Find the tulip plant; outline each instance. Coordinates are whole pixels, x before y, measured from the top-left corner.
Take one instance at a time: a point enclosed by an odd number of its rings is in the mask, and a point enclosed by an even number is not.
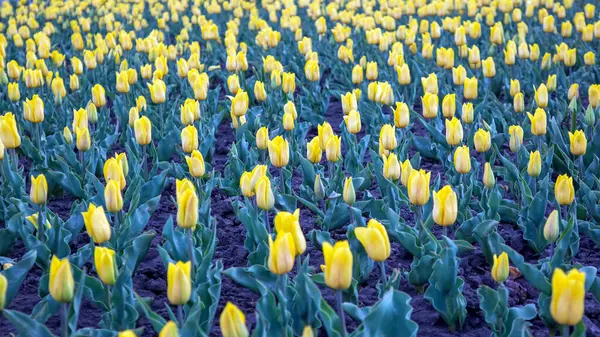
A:
[[[529,1],[320,1],[316,0],[226,1],[35,1],[0,4],[0,151],[0,330],[7,335],[50,337],[92,336],[229,337],[262,336],[408,336],[479,331],[498,337],[544,335],[567,337],[593,335],[599,323],[593,313],[600,298],[600,281],[590,245],[600,246],[600,70],[596,64],[600,33],[599,9],[591,2],[567,0]],[[159,278],[150,298],[141,274],[149,268]],[[435,312],[440,322],[426,322],[411,314],[414,310]],[[529,285],[526,301],[515,294],[525,282]],[[96,324],[89,324],[88,312],[98,312]]]

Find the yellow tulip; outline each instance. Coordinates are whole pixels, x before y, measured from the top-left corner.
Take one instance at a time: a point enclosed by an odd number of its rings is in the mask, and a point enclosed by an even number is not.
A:
[[[462,143],[463,137],[463,128],[461,122],[456,117],[452,117],[452,119],[445,119],[446,133],[446,139],[448,144],[452,146],[458,145]]]
[[[398,128],[403,128],[407,127],[410,121],[410,114],[409,109],[407,104],[403,102],[397,102],[393,114],[394,112],[394,126]]]
[[[516,94],[520,92],[520,83],[518,79],[511,79],[510,82],[510,95],[514,97]]]
[[[384,149],[389,151],[394,150],[397,146],[397,141],[395,131],[395,127],[391,125],[387,124],[385,124],[381,129],[379,139],[379,143],[382,144]]]
[[[461,64],[457,67],[452,69],[453,81],[454,85],[463,85],[465,81],[466,77],[466,70]]]
[[[551,243],[555,242],[558,238],[560,233],[559,221],[559,217],[558,210],[555,209],[551,212],[546,221],[543,232],[544,237],[547,241]]]
[[[305,77],[310,81],[315,82],[320,80],[320,71],[318,61],[317,61],[310,59],[306,62],[304,70],[305,70]]]
[[[281,78],[281,72],[278,70],[273,70],[270,75],[271,87],[276,88],[280,86],[281,86],[282,79]]]
[[[308,325],[304,328],[302,335],[302,337],[314,337],[314,333],[312,327]]]
[[[409,178],[413,170],[410,160],[406,159],[401,165],[401,182],[403,186],[408,186],[408,184]]]
[[[249,102],[248,93],[242,90],[239,90],[235,96],[236,97],[231,98],[231,112],[234,116],[239,117],[244,116],[246,113],[248,109]]]
[[[498,283],[503,283],[508,277],[510,272],[508,256],[506,252],[502,252],[499,257],[494,253],[493,264],[491,272],[492,278]]]
[[[542,136],[546,134],[547,122],[546,112],[541,108],[537,108],[533,116],[529,111],[527,114],[530,120],[531,124],[531,134],[538,136]]]
[[[361,243],[370,258],[377,262],[382,262],[389,258],[391,251],[390,241],[385,227],[375,219],[371,219],[368,223],[367,227],[357,227],[354,231],[356,237]]]
[[[241,175],[240,180],[240,188],[242,192],[242,193],[245,197],[250,198],[254,196],[254,190],[253,192],[251,181],[252,183],[252,173],[250,172],[245,172]]]
[[[461,146],[456,149],[454,153],[454,165],[457,172],[463,174],[470,172],[471,168],[471,160],[469,148],[466,146]]]
[[[88,151],[91,146],[91,140],[88,128],[83,128],[81,129],[76,129],[76,146],[79,151],[84,152]]]
[[[9,83],[8,86],[8,96],[11,101],[15,102],[19,100],[20,98],[20,94],[18,81],[13,83]]]
[[[491,145],[491,137],[490,132],[482,129],[480,129],[475,133],[474,138],[474,145],[477,152],[482,153],[486,152],[490,149]]]
[[[18,130],[15,117],[11,112],[7,112],[6,114],[0,117],[0,140],[7,149],[14,149],[19,147],[21,143],[21,139]]]
[[[359,65],[355,65],[352,70],[352,80],[353,84],[357,85],[362,83],[363,81],[363,67],[362,67]]]
[[[191,261],[185,262],[179,261],[175,264],[170,262],[168,266],[167,285],[167,296],[170,303],[176,306],[186,304],[190,299],[192,290],[191,277]]]
[[[530,154],[529,158],[527,171],[529,176],[534,177],[536,177],[540,175],[541,169],[541,159],[540,152],[538,151],[531,151]]]
[[[75,91],[79,89],[80,87],[79,77],[75,74],[71,74],[69,78],[69,86],[71,91]]]
[[[104,190],[104,197],[106,206],[108,211],[112,213],[116,213],[122,210],[123,205],[123,201],[121,193],[121,189],[117,180],[109,179]]]
[[[149,118],[144,116],[134,121],[134,128],[135,136],[136,140],[139,145],[149,145],[152,140],[152,126],[151,122]]]
[[[488,57],[488,58],[482,61],[483,67],[483,75],[487,78],[491,78],[495,76],[496,72],[495,65],[494,61],[492,57]]]
[[[448,226],[452,225],[456,221],[457,215],[457,196],[449,184],[443,187],[443,188],[436,192],[433,192],[433,202],[432,217],[435,223],[441,226]]]
[[[125,171],[122,165],[122,161],[117,157],[109,158],[105,163],[103,168],[103,172],[105,181],[115,180],[117,183],[120,190],[123,190],[126,186]]]
[[[198,132],[194,125],[189,125],[181,131],[181,136],[182,148],[185,153],[190,153],[193,151],[198,149],[199,143],[198,136]]]
[[[361,128],[361,123],[360,114],[359,112],[355,110],[351,110],[346,116],[343,116],[348,132],[352,134],[356,134],[360,132]],[[354,97],[353,93],[351,97]]]
[[[248,337],[249,333],[246,324],[246,320],[244,315],[242,311],[236,306],[228,301],[220,316],[220,325],[221,333],[223,337]]]
[[[509,127],[509,133],[510,137],[509,146],[512,152],[516,153],[517,152],[518,152],[521,147],[523,143],[523,130],[520,126],[516,125],[513,125]]]
[[[281,168],[285,166],[289,163],[289,143],[282,136],[278,136],[268,142],[269,157],[272,164],[276,167]]]
[[[258,102],[262,102],[266,100],[267,98],[267,94],[264,87],[264,83],[260,81],[256,81],[254,87],[254,93],[255,97]]]
[[[205,163],[202,154],[197,150],[193,150],[190,156],[186,156],[185,158],[191,175],[196,178],[201,177],[205,174]]]
[[[92,103],[94,102],[89,101],[85,109],[87,113],[89,122],[93,124],[97,122],[98,119],[97,110],[96,106]]]
[[[513,98],[513,107],[516,113],[520,113],[524,111],[525,106],[524,101],[524,97],[522,93],[521,92],[517,92]]]
[[[296,88],[295,75],[294,73],[289,73],[285,72],[283,73],[282,84],[282,89],[284,93],[289,94],[293,94]]]
[[[344,184],[343,193],[343,200],[349,205],[353,205],[356,200],[356,195],[353,183],[352,177],[347,177],[345,180]]]
[[[63,132],[63,136],[66,143],[70,145],[71,144],[73,143],[73,136],[71,131],[68,127],[64,127]]]
[[[575,156],[580,156],[585,154],[586,152],[587,144],[587,140],[585,134],[582,130],[577,130],[573,133],[569,132],[570,145],[570,149],[571,153]]]
[[[278,235],[281,233],[290,233],[293,237],[295,252],[294,254],[299,255],[303,254],[306,249],[306,241],[304,235],[300,226],[300,210],[296,209],[294,213],[284,212],[278,212],[274,220],[275,226],[276,231]]]
[[[274,204],[274,196],[271,187],[271,183],[269,178],[265,175],[259,177],[255,185],[255,189],[257,206],[261,209],[267,211],[273,208]]]
[[[366,68],[366,76],[368,80],[373,81],[377,80],[378,76],[378,71],[377,62],[368,62]]]
[[[590,106],[594,109],[596,109],[600,104],[600,85],[590,85],[588,88],[588,98]]]
[[[398,83],[401,85],[409,85],[411,82],[411,77],[410,68],[409,68],[407,63],[405,63],[401,66],[396,67]]]
[[[47,201],[48,187],[45,175],[41,174],[36,177],[35,178],[32,174],[31,178],[30,200],[37,205],[44,205]]]
[[[109,285],[113,285],[116,283],[117,275],[117,270],[115,262],[115,251],[111,249],[103,247],[96,246],[94,249],[94,264],[98,275],[104,284]]]
[[[455,43],[457,46],[461,46],[466,44],[466,30],[464,26],[461,26],[457,28],[454,33],[454,39]]]
[[[570,101],[574,98],[579,98],[579,84],[575,83],[573,83],[570,87],[568,91],[568,100]]]
[[[180,78],[186,78],[189,71],[189,68],[187,62],[184,58],[180,58],[177,62],[177,73]]]
[[[476,77],[471,77],[473,78],[465,78],[464,87],[464,98],[470,100],[474,99],[477,97],[478,85],[478,81]]]
[[[20,67],[17,61],[13,60],[7,64],[7,69],[8,77],[13,80],[17,80],[21,77],[22,67]]]
[[[90,204],[87,212],[82,212],[84,222],[88,235],[93,239],[96,244],[101,244],[110,240],[111,234],[111,229],[102,206],[98,207],[97,208],[94,204]]]
[[[92,89],[92,101],[95,106],[99,108],[99,107],[103,107],[106,103],[106,95],[105,90],[102,85],[98,84],[96,84]]]
[[[385,178],[394,181],[399,179],[401,175],[401,167],[396,154],[392,153],[388,156],[384,156],[383,159],[384,166],[383,167],[383,174]]]
[[[326,157],[329,162],[337,162],[341,157],[341,139],[338,135],[333,135],[328,139],[325,150],[326,154]]]
[[[591,51],[590,51],[584,54],[584,62],[586,66],[591,66],[596,64],[595,55],[595,53]]]
[[[425,95],[427,93],[438,95],[438,81],[437,77],[435,73],[430,73],[427,78],[421,77],[421,81]]]
[[[542,83],[536,90],[535,88],[535,100],[537,105],[541,108],[546,108],[548,104],[548,90],[545,84]]]
[[[194,189],[188,188],[183,191],[177,195],[177,223],[180,227],[185,229],[194,228],[198,222],[198,216],[199,202],[198,197]]]
[[[268,269],[274,274],[280,275],[285,274],[291,271],[294,265],[294,260],[296,253],[296,249],[294,239],[292,234],[288,232],[278,232],[274,242],[270,235],[268,236],[269,242],[269,246]]]
[[[119,332],[117,337],[137,337],[137,336],[134,331],[130,330],[124,330],[126,331]]]
[[[558,324],[573,326],[577,325],[583,317],[585,305],[585,284],[586,274],[574,268],[566,274],[559,268],[555,268],[552,278],[552,297],[550,307],[551,315]]]
[[[68,258],[60,259],[55,255],[53,255],[50,266],[49,281],[49,287],[48,287],[50,294],[55,301],[62,303],[68,303],[72,301],[74,293],[74,281],[71,266]]]
[[[320,142],[318,137],[315,137],[311,139],[311,140],[307,145],[307,153],[306,157],[311,163],[315,164],[320,162],[322,157],[322,150],[320,146]]]
[[[416,170],[412,169],[410,173],[407,184],[407,188],[410,202],[414,205],[420,206],[425,205],[428,201],[430,197],[430,187],[429,189],[431,173],[423,170]]]
[[[489,162],[486,162],[485,165],[483,179],[484,186],[490,189],[495,185],[495,177]]]
[[[555,198],[559,205],[568,205],[572,203],[574,199],[574,190],[572,177],[570,177],[566,174],[558,175],[555,185]]]
[[[328,139],[333,136],[333,130],[331,126],[328,122],[324,122],[323,124],[319,125],[318,126],[318,135],[321,149],[325,151],[327,143]]]
[[[152,82],[154,83],[149,83],[147,84],[150,91],[151,97],[152,100],[154,104],[160,104],[164,102],[165,102],[167,93],[166,92],[166,87],[165,83],[161,80],[160,79],[156,79]]]
[[[116,75],[116,88],[117,92],[122,93],[127,93],[130,91],[129,82],[128,76],[126,71],[121,71],[123,72],[117,72]]]
[[[350,111],[359,109],[358,108],[357,100],[356,96],[351,92],[347,92],[349,93],[343,94],[341,95],[341,99],[342,107],[344,114],[348,114]]]
[[[336,290],[344,290],[350,287],[352,279],[352,272],[353,258],[348,241],[337,241],[333,247],[329,242],[324,242],[322,246],[323,247],[324,265],[320,266],[325,275],[325,281],[327,286]]]
[[[160,332],[159,337],[179,337],[179,333],[178,331],[177,324],[172,321],[168,321],[163,327]]]
[[[474,111],[473,104],[469,102],[470,103],[463,103],[461,111],[461,118],[462,122],[466,124],[470,124],[473,122],[474,118]]]
[[[0,273],[0,311],[4,310],[6,306],[6,296],[8,285],[8,281],[4,275]],[[7,270],[6,266],[4,269]]]

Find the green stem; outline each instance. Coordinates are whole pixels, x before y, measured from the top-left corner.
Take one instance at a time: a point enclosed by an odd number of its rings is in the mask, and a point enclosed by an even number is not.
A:
[[[268,215],[268,210],[264,210],[263,213],[264,220],[264,224],[265,228],[269,234],[271,233],[271,229],[270,227]]]
[[[285,194],[286,190],[284,175],[283,168],[280,168],[279,172],[280,180],[280,194]]]
[[[301,265],[302,264],[301,259],[301,255],[297,255],[295,259],[296,269],[297,273],[301,272],[300,271]]]
[[[342,291],[340,290],[336,290],[336,296],[337,312],[340,320],[341,330],[341,336],[344,337],[346,336],[346,329],[345,318],[342,306],[343,300],[342,295]]]
[[[69,303],[63,303],[61,306],[61,337],[67,337],[69,336],[68,317],[69,307]]]
[[[184,322],[184,318],[183,307],[182,305],[178,305],[177,308],[177,318],[179,322],[180,326],[180,330],[183,326]]]
[[[85,176],[86,172],[85,157],[85,152],[83,151],[79,151],[79,155],[82,168],[81,181],[82,179],[82,188],[85,192]]]
[[[114,214],[114,226],[115,236],[119,237],[120,227],[120,212],[122,211],[120,211]]]
[[[45,221],[43,211],[43,205],[39,205],[38,214],[38,232],[39,238],[38,238],[43,244],[45,241]]]
[[[187,239],[188,253],[189,261],[191,261],[192,265],[192,270],[196,262],[195,261],[194,251],[193,240],[193,232],[192,228],[188,228],[187,230],[186,228],[186,235]]]
[[[583,180],[584,166],[583,159],[583,155],[580,155],[578,159],[579,169],[579,184],[580,188],[581,188]]]
[[[564,337],[570,337],[570,329],[568,325],[562,325],[561,328],[561,336]]]
[[[143,164],[143,174],[144,180],[147,180],[148,178],[148,172],[147,153],[147,145],[143,145],[142,148],[143,154],[142,158]]]
[[[384,287],[386,286],[387,280],[385,265],[385,261],[378,262],[379,266],[382,285]]]
[[[106,284],[104,286],[104,295],[105,301],[108,307],[109,312],[110,311],[112,306],[111,303],[111,297],[110,286]]]

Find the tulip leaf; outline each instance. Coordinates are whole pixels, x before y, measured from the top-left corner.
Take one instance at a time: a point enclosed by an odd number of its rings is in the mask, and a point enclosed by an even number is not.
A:
[[[29,271],[35,263],[37,254],[35,250],[34,250],[27,253],[13,266],[11,268],[5,269],[0,273],[7,279],[8,283],[6,291],[5,306],[8,307],[8,306],[17,294],[21,284],[26,277]]]
[[[20,312],[11,310],[3,310],[2,313],[5,318],[10,321],[13,327],[18,331],[20,335],[25,336],[48,337],[55,337],[45,326],[38,322],[33,319],[29,316]]]
[[[142,298],[135,292],[135,296],[136,300],[135,303],[138,310],[143,312],[157,334],[161,332],[163,326],[168,322],[158,314],[152,311],[148,303],[152,299],[146,299]]]
[[[367,337],[386,336],[400,336],[417,337],[418,326],[415,322],[411,320],[411,316],[413,309],[410,304],[411,299],[410,296],[403,292],[391,289],[384,294],[380,301],[375,304],[364,318],[362,325],[364,332],[363,336]]]
[[[244,287],[254,292],[259,293],[261,284],[270,289],[274,289],[278,278],[265,267],[261,265],[254,265],[247,268],[241,268],[235,267],[227,269],[223,273],[235,282]]]
[[[76,285],[76,289],[73,298],[72,302],[70,304],[70,310],[69,314],[70,316],[68,319],[68,324],[70,331],[76,331],[77,329],[78,321],[79,317],[82,298],[83,294],[83,290],[85,289],[85,276],[86,278],[85,269]]]

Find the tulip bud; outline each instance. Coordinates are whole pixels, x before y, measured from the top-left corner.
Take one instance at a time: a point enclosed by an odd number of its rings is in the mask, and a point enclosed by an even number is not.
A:
[[[9,83],[8,86],[8,96],[11,101],[15,102],[19,100],[20,98],[19,84],[16,82],[14,83]]]
[[[191,261],[186,262],[178,261],[177,264],[169,263],[168,267],[167,284],[167,294],[169,302],[173,305],[185,305],[189,300],[192,292],[191,277]]]
[[[401,167],[396,155],[392,153],[388,156],[384,156],[383,159],[384,163],[383,172],[384,178],[394,181],[399,179],[401,175]]]
[[[268,236],[269,242],[269,250],[268,265],[269,269],[273,274],[280,275],[285,274],[291,271],[294,265],[294,261],[296,249],[292,234],[284,232],[278,232],[275,241],[272,240],[271,236]]]
[[[371,259],[377,262],[383,262],[389,258],[391,251],[389,238],[385,227],[375,219],[371,219],[368,223],[367,227],[359,227],[355,228],[354,233]]]
[[[190,153],[195,150],[197,150],[199,145],[198,136],[198,132],[194,125],[189,125],[183,129],[181,133],[182,148],[185,153]]]
[[[119,332],[117,337],[137,337],[137,336],[134,331],[130,330],[126,330],[126,331]]]
[[[235,97],[231,98],[231,114],[232,114],[237,117],[240,117],[245,115],[248,109],[249,100],[248,95],[248,93],[242,90],[239,90],[235,95]]]
[[[495,183],[495,177],[489,162],[485,162],[485,166],[483,178],[483,182],[486,188],[491,189],[494,187]]]
[[[523,143],[523,129],[519,126],[517,125],[513,125],[509,127],[509,133],[510,137],[509,146],[512,152],[514,153],[518,152],[521,147]]]
[[[430,187],[429,189],[431,173],[423,170],[416,170],[412,169],[410,174],[408,178],[407,186],[408,194],[410,202],[414,205],[420,206],[424,205],[428,202],[430,195]],[[404,174],[404,166],[403,168],[403,176]]]
[[[359,65],[355,65],[352,70],[352,83],[356,85],[361,84],[363,81],[363,67],[362,67]]]
[[[0,311],[4,310],[6,306],[6,294],[8,286],[8,281],[4,275],[0,273]],[[4,268],[6,271],[6,266]]]
[[[436,192],[433,192],[433,204],[432,217],[435,223],[441,226],[447,226],[452,225],[456,221],[457,213],[457,198],[456,194],[453,190],[450,185],[443,186],[443,188]]]
[[[55,301],[62,303],[68,303],[72,301],[74,293],[74,283],[71,266],[67,257],[61,260],[54,255],[51,260],[49,280],[49,287],[48,287],[50,294]]]
[[[322,246],[325,265],[321,265],[321,269],[325,274],[325,281],[327,286],[336,290],[344,290],[350,287],[352,279],[352,274],[353,256],[347,241],[337,241],[333,247],[329,242],[324,242]]]
[[[579,85],[580,84],[574,83],[569,87],[568,94],[568,100],[570,101],[574,99],[572,98],[579,98]]]
[[[582,130],[577,130],[573,133],[569,132],[570,145],[570,149],[571,153],[575,156],[580,156],[585,154],[586,152],[587,144],[587,140],[585,134]]]
[[[145,116],[137,119],[134,123],[134,131],[137,143],[140,145],[148,145],[152,140],[152,125],[150,119]]]
[[[45,175],[41,174],[36,177],[35,178],[32,174],[31,178],[30,199],[35,205],[41,205],[46,204],[47,201],[48,187]]]
[[[165,83],[161,80],[159,79],[155,79],[152,83],[148,83],[147,85],[150,91],[151,97],[152,100],[154,104],[159,104],[163,103],[166,99],[167,94],[166,91],[166,87]]]
[[[478,85],[478,81],[476,77],[471,77],[473,78],[467,78],[465,79],[464,88],[464,98],[469,100],[473,100],[477,97]]]
[[[451,120],[447,119],[445,120],[446,128],[446,139],[448,144],[452,146],[458,145],[462,142],[463,138],[463,130],[461,122],[454,116]]]
[[[115,262],[115,251],[108,248],[96,246],[94,250],[94,262],[97,273],[99,277],[105,285],[113,285],[116,283],[117,275],[117,270]]]
[[[344,182],[343,195],[344,203],[345,201],[348,205],[352,206],[356,200],[356,195],[353,183],[352,177],[347,177]]]
[[[106,94],[104,89],[101,84],[96,84],[92,89],[92,100],[93,104],[97,107],[103,107],[106,103]]]
[[[467,146],[461,146],[456,149],[454,153],[454,165],[457,172],[463,174],[470,172],[471,168],[471,161],[469,149]]]
[[[401,66],[396,67],[398,81],[400,85],[409,85],[411,82],[411,77],[410,68],[409,68],[407,63],[405,63]]]
[[[596,118],[595,114],[594,109],[593,110],[590,104],[586,110],[585,117],[584,121],[585,120],[586,125],[592,127],[595,123]]]
[[[346,116],[343,116],[348,132],[352,134],[356,134],[360,132],[361,128],[361,123],[360,114],[359,112],[355,110],[351,110]],[[353,93],[351,96],[354,97]]]
[[[220,318],[220,323],[221,333],[223,337],[248,337],[249,333],[247,328],[245,324],[246,320],[244,315],[242,311],[236,306],[228,301],[222,312]]]
[[[392,150],[396,148],[397,146],[397,141],[395,133],[395,127],[392,126],[388,124],[385,124],[382,128],[380,132],[380,133],[379,141],[387,151]]]
[[[550,306],[550,310],[552,317],[558,324],[572,326],[577,325],[583,317],[585,305],[585,284],[586,274],[574,268],[566,275],[561,268],[555,268],[552,278],[552,293]]]
[[[490,149],[491,145],[491,136],[489,131],[486,131],[482,129],[480,129],[475,133],[474,138],[474,145],[476,149],[476,151],[480,153],[484,153],[488,151]]]
[[[96,244],[101,244],[109,240],[111,236],[111,229],[102,206],[98,207],[97,208],[94,204],[90,204],[87,212],[82,212],[83,217],[85,226],[89,236],[93,239]]]
[[[260,177],[256,183],[255,188],[257,206],[261,209],[267,211],[273,208],[274,204],[274,196],[271,187],[271,183],[268,177],[266,175]]]
[[[116,213],[122,210],[123,205],[123,201],[121,193],[121,189],[118,181],[110,179],[107,184],[104,190],[104,197],[106,206],[108,212],[112,213]]]
[[[302,337],[314,337],[314,333],[312,327],[307,325],[304,329],[302,335]]]
[[[287,165],[289,161],[289,145],[287,141],[282,136],[277,136],[272,140],[268,142],[269,156],[271,163],[276,167],[281,168]]]
[[[255,97],[258,102],[262,102],[266,100],[267,98],[267,94],[264,87],[264,83],[260,81],[256,81],[254,87],[254,93]]]
[[[168,321],[163,327],[159,335],[159,337],[179,337],[179,333],[178,331],[177,324],[172,321]]]
[[[459,85],[463,85],[465,81],[466,77],[466,70],[461,64],[457,67],[452,69],[453,81],[454,84],[458,86]]]
[[[178,209],[177,214],[177,224],[181,227],[185,229],[194,228],[198,222],[198,208],[199,201],[197,196],[195,190],[191,189],[187,189],[178,195],[177,202]]]
[[[474,118],[474,111],[473,104],[469,102],[470,103],[463,103],[462,108],[461,118],[462,122],[466,124],[470,124],[473,122]]]
[[[531,134],[538,136],[542,136],[546,134],[547,122],[546,112],[541,108],[537,108],[533,116],[529,111],[527,114],[531,123]]]
[[[555,185],[555,198],[559,205],[568,205],[572,203],[574,199],[574,190],[572,178],[567,175],[568,174],[558,175]]]
[[[410,160],[406,159],[401,165],[401,182],[403,186],[408,186],[408,183],[410,175],[413,169]]]
[[[394,111],[394,126],[398,128],[403,128],[407,127],[410,121],[410,114],[409,109],[407,104],[403,102],[397,102]]]
[[[435,73],[430,73],[427,78],[421,77],[421,85],[422,83],[424,94],[429,93],[437,95],[439,90],[438,87],[438,81],[437,77]]]
[[[329,162],[337,162],[341,157],[341,139],[340,137],[336,135],[332,135],[327,141],[326,148],[325,147],[326,157]]]
[[[492,278],[498,283],[503,283],[508,277],[510,272],[509,261],[508,256],[506,252],[502,252],[499,257],[494,253],[493,264],[491,272]]]
[[[545,239],[550,243],[552,243],[556,241],[560,235],[559,218],[558,210],[554,209],[549,215],[544,226],[543,234]]]

